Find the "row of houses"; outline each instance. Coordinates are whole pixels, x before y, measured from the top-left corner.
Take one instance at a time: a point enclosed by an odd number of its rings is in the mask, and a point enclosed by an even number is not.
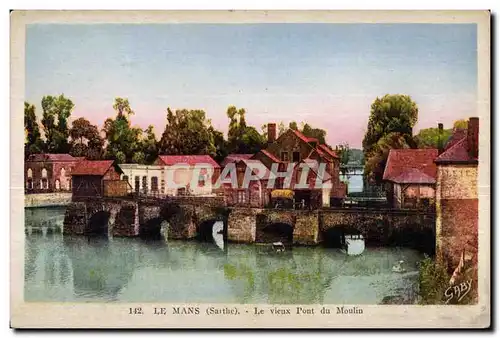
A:
[[[115,196],[131,193],[158,196],[179,196],[183,195],[206,196],[223,195],[228,206],[243,206],[262,207],[268,205],[277,192],[285,190],[293,196],[293,200],[300,204],[314,207],[327,206],[340,200],[346,195],[347,187],[339,178],[339,158],[336,152],[326,144],[321,144],[317,139],[307,137],[297,130],[289,129],[278,138],[276,124],[271,122],[268,126],[268,135],[267,146],[256,154],[230,154],[220,164],[207,155],[160,155],[152,165],[130,164],[116,164],[112,161],[90,161],[65,154],[34,154],[25,162],[26,180],[26,193],[59,192],[72,192],[75,197],[92,197],[110,194]],[[216,186],[216,182],[227,167],[235,168],[237,185],[226,183]],[[247,188],[242,184],[245,179],[245,172],[249,172],[259,178],[250,181]],[[283,174],[288,173],[291,179],[288,183]],[[203,163],[203,168],[196,167]],[[273,173],[280,177],[274,178]],[[173,181],[177,184],[167,184]]]

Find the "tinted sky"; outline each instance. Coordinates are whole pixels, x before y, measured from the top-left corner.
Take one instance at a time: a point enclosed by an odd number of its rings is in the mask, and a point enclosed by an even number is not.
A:
[[[306,121],[314,126],[327,129],[327,141],[333,145],[346,141],[353,147],[360,147],[367,123],[371,104],[376,97],[389,93],[409,94],[419,105],[419,119],[416,130],[433,126],[442,121],[447,128],[457,119],[476,115],[477,67],[476,25],[462,24],[447,25],[441,24],[257,24],[232,25],[228,24],[82,25],[28,25],[26,49],[26,100],[37,105],[37,114],[41,116],[40,100],[43,96],[64,94],[76,104],[71,118],[85,117],[101,127],[106,118],[114,115],[112,105],[115,97],[127,97],[136,113],[131,122],[142,127],[153,124],[158,138],[163,132],[166,108],[179,109],[204,109],[215,127],[226,132],[228,124],[226,109],[230,104],[247,110],[247,122],[257,127],[269,122]]]

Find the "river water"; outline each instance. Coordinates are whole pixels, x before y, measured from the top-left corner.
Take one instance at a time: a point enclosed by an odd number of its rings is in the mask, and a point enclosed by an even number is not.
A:
[[[25,301],[122,302],[266,303],[273,304],[353,304],[412,303],[416,300],[418,272],[417,263],[423,256],[414,250],[399,248],[367,248],[361,256],[349,257],[338,250],[319,247],[297,247],[283,253],[274,253],[265,245],[228,244],[222,249],[212,243],[194,241],[146,241],[133,238],[89,239],[79,236],[62,236],[64,208],[25,209],[26,232],[25,251]],[[404,260],[405,273],[392,272],[392,267],[400,260]]]

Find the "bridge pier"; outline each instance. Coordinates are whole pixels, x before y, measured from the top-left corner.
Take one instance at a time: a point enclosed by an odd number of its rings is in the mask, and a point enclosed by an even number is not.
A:
[[[296,215],[294,230],[293,233],[293,240],[294,244],[305,245],[314,245],[318,244],[319,230],[319,212],[301,212]]]
[[[256,239],[257,213],[258,215],[260,209],[245,208],[231,209],[228,219],[228,241],[239,243],[254,243]]]

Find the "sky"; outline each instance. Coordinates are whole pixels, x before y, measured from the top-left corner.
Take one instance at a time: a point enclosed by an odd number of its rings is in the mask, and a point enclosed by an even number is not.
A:
[[[447,129],[455,120],[477,115],[477,42],[476,24],[86,24],[34,24],[27,27],[25,99],[36,106],[38,118],[42,115],[41,103],[42,96],[63,94],[75,103],[72,119],[85,117],[101,128],[105,118],[115,116],[112,106],[115,97],[128,98],[135,113],[131,124],[145,128],[152,123],[158,138],[164,130],[167,109],[203,109],[216,128],[226,133],[229,121],[225,112],[230,105],[245,109],[247,123],[258,128],[269,122],[304,122],[327,131],[327,142],[333,146],[347,141],[351,147],[360,148],[367,125],[371,104],[375,98],[388,94],[409,94],[419,107],[419,118],[414,133],[422,128],[435,127],[441,121]]]

